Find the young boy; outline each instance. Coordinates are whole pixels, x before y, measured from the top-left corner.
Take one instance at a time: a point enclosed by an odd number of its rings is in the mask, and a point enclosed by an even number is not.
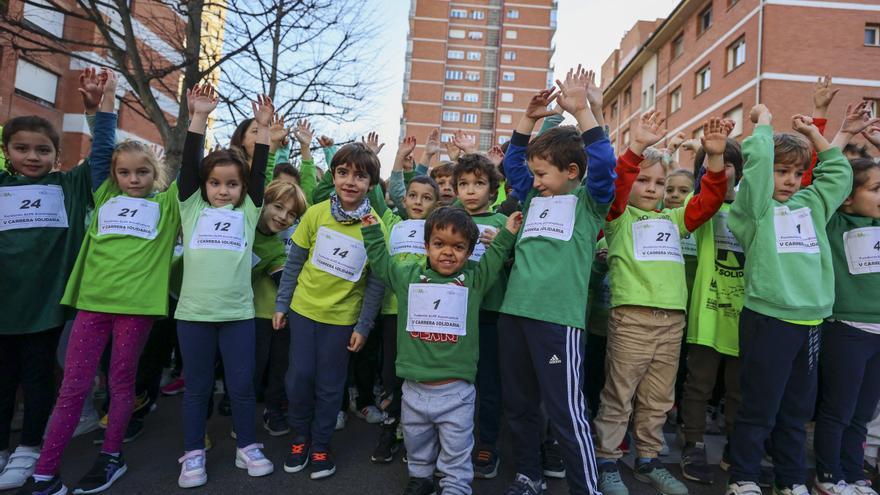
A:
[[[526,219],[515,249],[516,258],[500,313],[498,327],[504,329],[499,346],[504,408],[512,434],[517,475],[507,494],[536,495],[543,492],[540,450],[543,426],[539,406],[543,403],[562,450],[570,493],[579,495],[596,493],[596,469],[583,392],[583,348],[588,286],[596,241],[613,197],[614,153],[602,129],[597,124],[588,104],[587,93],[591,85],[589,74],[579,68],[569,72],[564,83],[557,80],[561,93],[545,90],[533,96],[512,137],[503,165],[514,195],[523,202]],[[555,99],[565,111],[574,115],[583,134],[568,126],[552,128],[529,144],[529,137],[538,119],[554,114],[545,107]]]
[[[453,172],[454,162],[442,162],[440,165],[431,169],[429,175],[438,184],[440,191],[440,206],[450,206],[455,202],[456,198],[454,186]]]
[[[496,281],[512,249],[522,218],[521,214],[512,215],[478,264],[468,263],[480,236],[476,226],[466,212],[455,208],[443,207],[433,212],[425,222],[424,235],[427,263],[398,263],[390,259],[381,228],[372,216],[365,217],[362,230],[372,270],[395,292],[402,317],[398,319],[396,373],[404,379],[402,421],[408,457],[409,483],[404,494],[409,495],[426,495],[436,493],[432,478],[435,468],[445,475],[440,482],[442,492],[447,495],[470,494],[473,470],[469,457],[473,447],[473,422],[479,339],[478,315],[483,296]]]
[[[751,110],[750,119],[757,125],[752,135],[743,143],[743,153],[746,161],[736,200],[730,210],[729,228],[743,247],[745,256],[745,297],[739,323],[742,401],[730,445],[731,470],[728,494],[760,494],[758,482],[765,441],[772,435],[769,452],[774,461],[776,493],[784,495],[806,495],[805,424],[812,416],[815,406],[820,328],[822,319],[830,315],[834,299],[834,283],[831,256],[825,225],[848,195],[852,184],[852,172],[840,149],[829,144],[807,116],[793,116],[793,128],[798,134],[773,134],[771,112],[761,103]],[[801,190],[801,177],[810,162],[810,147],[805,136],[817,151],[819,162],[813,173],[813,184]]]
[[[498,360],[498,312],[503,301],[507,278],[506,272],[502,272],[497,282],[485,295],[479,317],[480,338],[477,386],[479,393],[479,444],[474,454],[474,473],[477,478],[491,479],[497,476],[499,460],[496,444],[499,436],[501,411],[501,381]],[[485,251],[486,246],[505,225],[508,217],[500,213],[489,212],[500,182],[500,177],[494,164],[484,155],[473,153],[460,155],[453,170],[453,184],[458,200],[480,229],[480,241],[469,259],[479,261]]]

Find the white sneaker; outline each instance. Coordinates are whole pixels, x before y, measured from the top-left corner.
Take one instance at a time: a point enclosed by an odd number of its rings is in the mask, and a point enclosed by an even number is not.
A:
[[[78,425],[73,434],[74,437],[82,435],[93,431],[99,428],[99,423],[100,419],[96,411],[92,410],[91,413],[85,412],[80,416]]]
[[[842,480],[837,483],[821,482],[816,479],[813,486],[812,493],[815,495],[855,495],[853,489],[846,482]]]
[[[347,417],[346,413],[343,411],[339,411],[337,415],[337,418],[335,428],[338,431],[344,429],[346,425]]]
[[[39,457],[39,449],[19,446],[9,457],[0,477],[0,490],[7,490],[23,486],[29,477],[33,475],[36,463]]]
[[[757,483],[751,482],[738,482],[729,484],[725,495],[762,495],[761,489]]]
[[[809,491],[805,485],[797,484],[790,487],[781,488],[775,487],[773,491],[775,495],[809,495]]]
[[[245,447],[236,449],[235,467],[242,469],[247,469],[248,475],[252,477],[258,477],[270,474],[274,471],[274,464],[266,458],[261,450],[264,445],[255,443]]]
[[[872,483],[867,480],[861,480],[849,485],[855,494],[860,495],[879,495],[872,487]]]
[[[364,420],[370,424],[378,424],[385,420],[386,414],[377,407],[373,405],[369,405],[354,413],[357,417]]]
[[[10,452],[7,450],[2,450],[4,451],[0,451],[0,472],[2,472],[6,465],[8,461],[10,456]]]
[[[177,461],[181,464],[181,471],[178,480],[179,487],[184,488],[191,488],[201,486],[207,484],[207,475],[205,467],[205,454],[204,450],[194,450],[187,453]]]

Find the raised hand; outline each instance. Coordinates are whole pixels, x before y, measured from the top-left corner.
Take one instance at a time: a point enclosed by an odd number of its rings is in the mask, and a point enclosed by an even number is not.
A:
[[[763,104],[757,104],[751,109],[750,114],[750,119],[752,123],[760,125],[769,125],[772,121],[772,115],[768,107]]]
[[[669,150],[670,154],[674,154],[678,149],[687,139],[684,133],[680,132],[674,136],[669,140],[667,149]]]
[[[270,141],[271,145],[276,148],[287,145],[289,141],[289,135],[290,131],[285,127],[285,122],[283,117],[275,114],[269,129]]]
[[[297,121],[293,131],[295,137],[302,147],[309,147],[313,138],[314,132],[313,128],[311,126],[309,121],[305,119],[301,119]],[[317,141],[321,144],[321,138]],[[329,146],[332,146],[332,139],[331,141]]]
[[[425,154],[430,155],[436,155],[442,153],[443,147],[440,138],[440,129],[433,129],[429,135],[426,142],[425,147]]]
[[[827,114],[827,110],[836,94],[838,93],[839,89],[836,89],[831,86],[832,78],[829,74],[824,77],[820,77],[814,86],[813,97],[813,102],[814,108],[813,117],[818,118],[825,118]]]
[[[410,157],[415,149],[417,144],[417,139],[413,136],[406,136],[400,143],[398,148],[397,155],[398,157],[405,158]]]
[[[371,214],[373,213],[368,213],[361,218],[361,223],[362,221],[363,226],[369,226],[377,224],[378,222],[374,215]]]
[[[812,136],[813,132],[819,132],[813,121],[812,117],[799,114],[797,114],[792,117],[792,129],[810,139]]]
[[[727,138],[732,130],[732,127],[726,125],[722,119],[718,118],[711,118],[704,123],[703,128],[703,135],[701,139],[703,149],[706,151],[707,155],[723,155],[726,148]]]
[[[194,115],[197,114],[207,116],[216,108],[219,100],[213,86],[209,82],[202,85],[198,85],[193,88],[193,101],[192,106]]]
[[[523,222],[523,215],[521,211],[516,211],[509,216],[505,226],[508,231],[513,234],[517,234]]]
[[[100,110],[103,112],[115,112],[115,97],[118,81],[117,76],[115,72],[107,69],[103,69],[99,77],[103,82],[103,95],[100,106]]]
[[[502,162],[504,157],[504,153],[499,145],[493,145],[488,152],[486,156],[497,168]]]
[[[101,102],[103,95],[103,85],[99,79],[96,68],[88,67],[82,71],[79,77],[79,86],[78,91],[81,95],[85,112],[89,114],[94,114],[97,110]]]
[[[556,80],[557,85],[561,92],[557,100],[557,104],[570,114],[574,115],[578,112],[587,109],[588,101],[587,102],[589,81],[586,70],[579,64],[577,68],[569,70],[564,81]]]
[[[532,96],[526,109],[525,117],[535,120],[552,115],[556,112],[547,108],[549,104],[556,100],[560,93],[555,93],[553,87],[539,92]]]
[[[861,133],[863,137],[875,147],[880,151],[880,125],[875,125],[865,130]]]
[[[655,111],[643,113],[634,128],[630,149],[640,156],[646,147],[652,146],[661,140],[665,133],[663,127],[665,120],[661,112]]]
[[[601,111],[603,103],[603,92],[597,85],[595,81],[595,71],[586,71],[587,87],[587,100],[591,108],[592,109]]]
[[[478,151],[478,147],[475,134],[467,133],[461,130],[459,130],[454,133],[452,141],[454,145],[460,149],[465,154],[475,153]]]
[[[318,144],[323,148],[328,148],[333,146],[334,145],[334,141],[332,138],[325,135],[323,135],[317,138],[317,140]]]
[[[266,95],[262,94],[258,94],[256,100],[252,101],[252,106],[255,120],[259,126],[267,128],[271,125],[274,114],[274,106],[271,99]]]
[[[852,104],[847,105],[843,123],[839,132],[851,135],[859,134],[868,127],[880,121],[880,119],[875,118],[871,119],[871,114],[870,103],[867,101],[863,101],[853,108]]]
[[[366,136],[366,140],[363,136],[361,139],[364,144],[372,151],[377,154],[378,154],[385,145],[385,143],[379,143],[379,137],[378,133],[372,131]]]
[[[450,161],[457,161],[462,151],[450,140],[445,143],[445,147]]]

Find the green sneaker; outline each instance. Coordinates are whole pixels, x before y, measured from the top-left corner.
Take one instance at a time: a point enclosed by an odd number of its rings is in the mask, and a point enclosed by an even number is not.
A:
[[[682,482],[677,479],[655,458],[646,463],[637,464],[634,474],[635,478],[640,481],[652,485],[661,495],[688,495],[688,489]]]
[[[599,491],[604,495],[629,495],[629,491],[621,478],[617,462],[612,463],[603,463],[599,464],[598,469],[599,473],[598,486]]]

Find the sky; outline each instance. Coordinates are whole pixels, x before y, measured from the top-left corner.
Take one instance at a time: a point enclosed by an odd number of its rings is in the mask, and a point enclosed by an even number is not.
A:
[[[617,48],[625,32],[641,19],[653,19],[667,16],[680,0],[558,0],[558,22],[555,40],[556,51],[551,62],[555,68],[555,76],[560,79],[569,68],[580,63],[600,74],[602,64],[612,51]],[[380,87],[372,96],[369,109],[354,122],[340,125],[335,129],[327,129],[337,135],[353,135],[375,130],[386,145],[380,153],[383,177],[388,175],[392,166],[399,136],[402,110],[401,100],[408,24],[409,4],[408,0],[373,0],[384,24],[379,31],[380,35],[373,39],[369,48],[379,54],[376,65],[381,79]]]

